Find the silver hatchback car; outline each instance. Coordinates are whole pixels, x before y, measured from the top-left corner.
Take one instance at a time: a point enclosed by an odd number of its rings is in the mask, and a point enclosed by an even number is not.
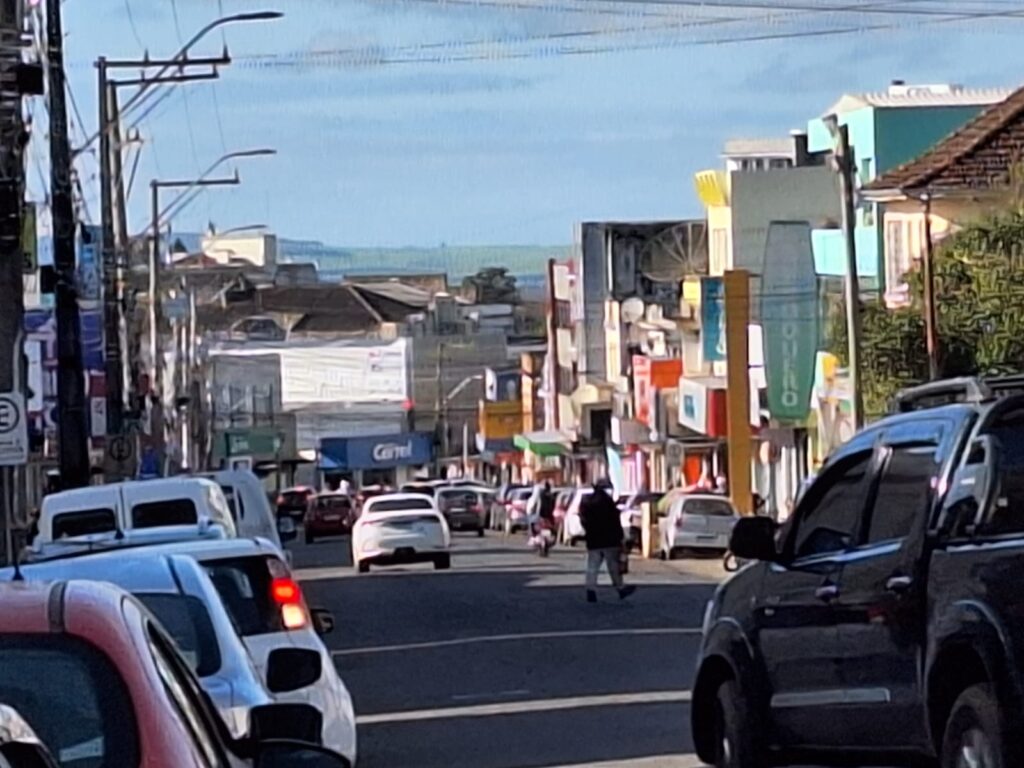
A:
[[[690,494],[678,497],[671,503],[667,515],[659,520],[660,552],[663,559],[669,559],[686,550],[727,550],[732,529],[739,518],[738,513],[727,497],[711,494]]]

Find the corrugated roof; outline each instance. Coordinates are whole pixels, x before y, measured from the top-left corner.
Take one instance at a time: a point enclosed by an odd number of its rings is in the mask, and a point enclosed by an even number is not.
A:
[[[1018,162],[1024,151],[1024,88],[1020,88],[1003,101],[988,108],[920,156],[884,174],[865,187],[866,190],[922,190],[931,189],[974,191],[998,189],[1006,186],[1012,165]]]
[[[853,94],[845,94],[823,114],[827,115],[843,113],[866,107],[885,108],[917,108],[963,106],[981,106],[995,104],[1005,100],[1014,90],[1007,88],[992,88],[974,89],[957,86],[897,86],[884,91]]]

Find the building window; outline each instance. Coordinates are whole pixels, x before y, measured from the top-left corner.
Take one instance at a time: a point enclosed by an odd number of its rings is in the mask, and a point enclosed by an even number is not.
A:
[[[903,216],[887,214],[885,220],[885,256],[886,278],[886,299],[889,306],[906,303],[909,298],[907,294],[908,288],[905,277],[921,258],[924,251],[924,224],[923,217],[917,215]]]
[[[865,158],[861,160],[860,175],[862,183],[866,183],[872,180],[873,177],[872,172],[872,158]]]

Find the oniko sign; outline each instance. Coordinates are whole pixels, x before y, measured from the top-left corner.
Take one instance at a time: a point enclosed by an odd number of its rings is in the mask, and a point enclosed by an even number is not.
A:
[[[775,422],[791,424],[803,423],[809,414],[819,333],[819,307],[817,277],[814,265],[810,225],[806,222],[772,222],[769,228],[761,281],[760,304],[763,333],[768,406],[771,417]]]

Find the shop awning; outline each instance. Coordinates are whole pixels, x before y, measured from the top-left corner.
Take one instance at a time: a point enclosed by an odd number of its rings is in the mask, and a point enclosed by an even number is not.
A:
[[[571,440],[562,432],[555,430],[548,431],[537,431],[516,435],[513,440],[515,447],[523,451],[528,451],[540,457],[560,456],[571,452],[572,448]]]

